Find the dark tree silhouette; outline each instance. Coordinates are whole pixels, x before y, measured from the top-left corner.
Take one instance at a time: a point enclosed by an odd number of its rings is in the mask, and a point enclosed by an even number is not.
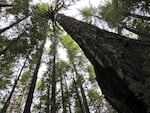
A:
[[[14,23],[13,23],[9,26],[2,29],[0,29],[0,34],[4,32],[18,24],[27,18],[27,16],[26,16],[23,18],[18,20]]]
[[[0,2],[0,8],[5,7],[12,7],[14,5],[8,4],[1,4]]]
[[[148,16],[143,16],[130,13],[127,15],[134,17],[134,18],[138,18],[144,20],[150,21],[150,17]]]

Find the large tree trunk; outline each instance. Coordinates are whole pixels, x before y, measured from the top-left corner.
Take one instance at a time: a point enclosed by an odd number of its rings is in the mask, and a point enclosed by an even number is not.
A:
[[[45,39],[42,44],[39,51],[38,52],[38,56],[39,54],[38,58],[35,70],[34,71],[32,79],[31,84],[27,98],[23,113],[31,113],[31,111],[30,110],[33,98],[34,91],[37,79],[38,72],[40,67],[42,57],[43,51],[44,46],[45,42],[46,39]]]
[[[9,96],[8,97],[1,111],[1,113],[6,113],[7,109],[9,106],[11,98],[14,92],[16,87],[21,75],[26,63],[27,59],[26,60],[24,63],[24,64],[21,69],[18,76],[15,81],[12,89]]]
[[[149,92],[150,88],[148,80],[149,78],[149,69],[145,69],[149,67],[150,55],[149,56],[150,50],[150,46],[149,42],[143,42],[136,40],[128,39],[124,37],[117,34],[102,30],[96,27],[67,16],[60,14],[56,15],[56,20],[64,29],[79,45],[84,52],[86,56],[91,62],[94,66],[95,71],[96,75],[96,79],[98,82],[105,97],[113,106],[119,113],[146,113],[150,102],[149,96],[150,96]]]

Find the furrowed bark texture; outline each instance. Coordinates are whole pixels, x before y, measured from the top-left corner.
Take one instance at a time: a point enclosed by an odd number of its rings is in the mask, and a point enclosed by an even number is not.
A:
[[[146,113],[149,107],[150,103],[150,94],[149,92],[150,88],[150,84],[148,80],[150,80],[150,70],[149,72],[150,66],[150,42],[141,42],[136,40],[128,39],[124,37],[117,34],[102,30],[96,27],[67,16],[60,14],[56,15],[56,20],[64,29],[79,45],[84,52],[87,58],[90,60],[94,67],[96,75],[96,79],[105,97],[119,113]]]

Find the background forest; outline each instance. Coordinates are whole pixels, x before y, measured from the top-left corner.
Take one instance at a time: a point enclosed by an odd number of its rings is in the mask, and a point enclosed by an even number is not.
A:
[[[0,112],[3,113],[71,113],[116,113],[116,112],[109,103],[105,100],[95,79],[95,75],[93,67],[80,48],[74,41],[52,17],[50,11],[63,12],[67,11],[70,7],[83,0],[49,0],[48,3],[44,3],[40,2],[35,4],[32,0],[0,0]],[[150,19],[149,15],[150,11],[149,7],[150,3],[146,0],[119,0],[105,1],[105,4],[101,4],[101,1],[99,0],[99,5],[96,7],[89,2],[89,6],[78,9],[78,13],[80,16],[82,21],[110,31],[136,40],[150,41],[150,27],[149,25]],[[146,73],[150,73],[149,69],[150,67],[145,67]]]

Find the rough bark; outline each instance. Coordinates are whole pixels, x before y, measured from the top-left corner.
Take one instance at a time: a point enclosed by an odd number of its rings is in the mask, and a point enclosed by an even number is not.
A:
[[[146,113],[150,102],[149,96],[150,96],[149,92],[150,88],[149,83],[146,79],[150,79],[149,76],[150,74],[148,70],[144,68],[149,66],[150,57],[149,52],[150,54],[150,43],[148,42],[140,41],[126,38],[117,34],[102,30],[96,27],[67,16],[60,14],[56,15],[56,20],[64,29],[79,45],[88,59],[89,59],[94,66],[95,71],[96,75],[96,79],[98,82],[105,97],[119,113]]]
[[[26,63],[26,62],[25,60],[24,64],[21,69],[18,76],[15,81],[12,89],[9,96],[8,97],[1,111],[1,113],[6,113],[7,109],[9,106],[11,98],[14,92],[16,87],[21,75]]]
[[[38,54],[39,55],[38,58],[35,70],[34,71],[31,83],[31,85],[29,89],[29,91],[26,102],[23,113],[31,113],[31,111],[30,110],[33,98],[34,91],[37,79],[38,72],[40,67],[42,57],[44,45],[45,44],[45,40],[44,40],[41,46],[40,50]]]

